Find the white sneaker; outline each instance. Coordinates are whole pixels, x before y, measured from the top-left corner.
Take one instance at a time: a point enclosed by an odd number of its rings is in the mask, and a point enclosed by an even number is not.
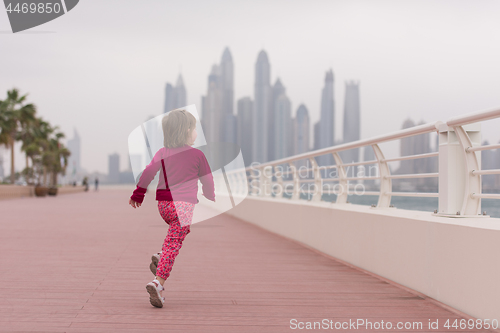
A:
[[[150,295],[150,301],[151,305],[156,306],[154,307],[162,308],[165,301],[165,298],[161,296],[160,292],[164,290],[164,287],[159,283],[160,282],[156,279],[146,285],[147,290]]]
[[[152,255],[151,259],[150,268],[151,272],[156,276],[156,272],[159,261],[161,257],[162,252],[158,252],[158,253]]]

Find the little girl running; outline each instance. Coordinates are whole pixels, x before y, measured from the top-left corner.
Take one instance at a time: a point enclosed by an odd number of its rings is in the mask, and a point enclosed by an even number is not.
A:
[[[178,254],[186,235],[190,233],[190,229],[195,204],[199,202],[197,198],[198,186],[198,178],[202,183],[203,195],[208,199],[215,202],[214,183],[210,167],[205,156],[201,150],[192,147],[197,136],[195,117],[186,110],[175,110],[168,113],[162,120],[162,124],[164,136],[164,147],[158,150],[150,164],[146,166],[129,201],[130,205],[134,208],[141,206],[148,186],[160,169],[162,169],[156,192],[156,197],[160,214],[169,226],[168,233],[164,241],[161,253],[153,255],[152,259],[151,270],[155,272],[153,264],[157,264],[155,279],[145,286],[150,296],[150,302],[153,306],[162,308],[165,300],[162,296],[163,286],[171,271],[175,259]]]

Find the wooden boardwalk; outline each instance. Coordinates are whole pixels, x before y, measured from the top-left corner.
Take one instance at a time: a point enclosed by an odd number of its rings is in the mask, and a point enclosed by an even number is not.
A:
[[[171,276],[166,283],[166,305],[161,309],[151,307],[145,285],[154,278],[149,269],[150,255],[160,250],[167,228],[157,211],[153,193],[149,193],[143,206],[135,210],[128,205],[129,190],[100,190],[54,197],[0,200],[0,332],[291,332],[312,330],[292,329],[295,322],[320,322],[324,319],[334,322],[347,322],[362,319],[373,323],[422,322],[422,329],[367,329],[363,326],[331,331],[416,332],[488,332],[484,330],[447,329],[442,326],[446,320],[463,319],[459,315],[415,294],[245,222],[224,215],[193,225],[176,260]],[[428,321],[439,321],[440,330],[428,330]],[[196,208],[201,213],[209,208],[197,204]]]

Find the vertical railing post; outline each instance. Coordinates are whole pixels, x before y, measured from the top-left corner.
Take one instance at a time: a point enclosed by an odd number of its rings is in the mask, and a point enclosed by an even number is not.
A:
[[[336,164],[339,181],[340,192],[337,196],[336,203],[338,204],[343,203],[347,203],[348,193],[349,189],[348,186],[347,175],[344,168],[342,160],[340,156],[337,152],[333,153],[332,153]]]
[[[261,197],[265,196],[265,183],[264,168],[259,168],[260,173],[259,182],[259,196]]]
[[[261,171],[257,168],[254,170],[251,169],[250,173],[251,177],[250,181],[251,183],[251,190],[252,195],[257,196],[259,195],[260,181],[258,179],[258,173]],[[257,182],[258,184],[259,186],[257,186]]]
[[[260,177],[261,185],[260,183],[261,196],[268,197],[272,196],[271,191],[272,171],[272,166],[266,166],[261,169],[261,179]]]
[[[292,200],[296,200],[300,199],[300,181],[298,173],[296,167],[293,163],[294,162],[290,162],[289,164],[292,170],[293,182],[293,193],[291,199]]]
[[[284,191],[283,178],[283,170],[279,171],[274,172],[277,179],[277,182],[280,193],[276,194],[275,198],[282,198],[283,196]],[[278,168],[277,170],[279,170]]]
[[[323,194],[322,181],[321,173],[318,165],[314,157],[308,159],[311,163],[313,170],[315,188],[316,188],[317,192],[314,193],[312,199],[311,197],[311,201],[318,202],[320,202]]]
[[[481,143],[480,123],[476,123],[463,126],[458,126],[450,127],[444,124],[439,129],[439,202],[438,215],[455,216],[476,216],[481,213],[481,199],[472,197],[472,193],[481,193],[481,177],[472,173],[475,170],[480,170],[481,160],[481,151],[468,151],[468,147],[479,146]]]
[[[380,178],[380,192],[377,207],[389,207],[391,200],[391,194],[389,194],[392,190],[392,185],[391,178],[387,177],[390,176],[390,170],[386,161],[383,153],[378,144],[373,144],[372,147],[378,162]]]

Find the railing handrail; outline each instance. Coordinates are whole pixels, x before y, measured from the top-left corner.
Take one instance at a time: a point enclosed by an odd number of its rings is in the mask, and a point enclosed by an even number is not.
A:
[[[481,121],[484,121],[500,117],[500,108],[496,108],[492,109],[489,109],[477,112],[471,113],[461,116],[452,118],[447,121],[445,125],[452,126],[460,126]]]
[[[416,135],[429,133],[437,130],[444,123],[440,121],[419,125],[387,134],[381,135],[366,139],[359,140],[330,147],[320,149],[280,159],[259,164],[259,169],[268,166],[278,165],[288,163],[307,158],[312,158],[330,153],[338,152],[350,149],[359,148],[365,146],[394,140]],[[252,168],[251,166],[244,168],[247,170]]]
[[[500,194],[481,193],[482,176],[500,174],[500,169],[482,169],[478,153],[483,150],[500,148],[500,144],[481,145],[480,127],[463,127],[469,124],[496,118],[500,118],[500,107],[449,119],[446,123],[440,121],[419,125],[390,133],[308,152],[256,165],[225,171],[231,180],[235,180],[239,183],[246,181],[248,187],[248,178],[258,183],[258,187],[253,187],[252,194],[265,192],[264,196],[271,196],[268,190],[274,185],[273,177],[276,177],[276,184],[293,183],[292,200],[300,199],[299,190],[309,194],[314,190],[302,190],[302,185],[313,182],[316,188],[320,188],[319,192],[315,192],[310,200],[317,201],[322,200],[322,194],[329,193],[337,194],[337,203],[346,203],[350,188],[355,188],[360,184],[348,182],[363,180],[380,180],[380,191],[363,191],[370,195],[379,192],[379,201],[376,207],[390,207],[391,196],[439,197],[439,214],[446,215],[476,216],[481,213],[481,198],[500,199]],[[423,153],[391,158],[386,158],[378,144],[408,137],[435,132],[439,132],[439,150],[435,152]],[[393,174],[387,163],[414,159],[439,157],[439,172],[425,172],[401,174]],[[439,191],[435,193],[413,192],[398,192],[393,190],[392,179],[439,178]],[[339,153],[346,150],[367,147],[374,149],[375,160],[344,163]],[[348,177],[345,167],[377,163],[379,168],[376,176],[362,176]],[[301,178],[293,161],[306,160],[311,163],[311,167],[306,167],[307,177]],[[331,154],[336,164],[319,166],[315,157]],[[329,182],[335,182],[346,191],[340,194],[322,187]],[[320,170],[336,169],[338,176],[322,178]],[[276,166],[289,165],[290,171],[277,171]],[[461,174],[464,176],[452,180],[445,178],[451,175]],[[284,175],[292,174],[292,180],[284,180]],[[240,193],[248,192],[248,188],[244,189],[240,188]]]

